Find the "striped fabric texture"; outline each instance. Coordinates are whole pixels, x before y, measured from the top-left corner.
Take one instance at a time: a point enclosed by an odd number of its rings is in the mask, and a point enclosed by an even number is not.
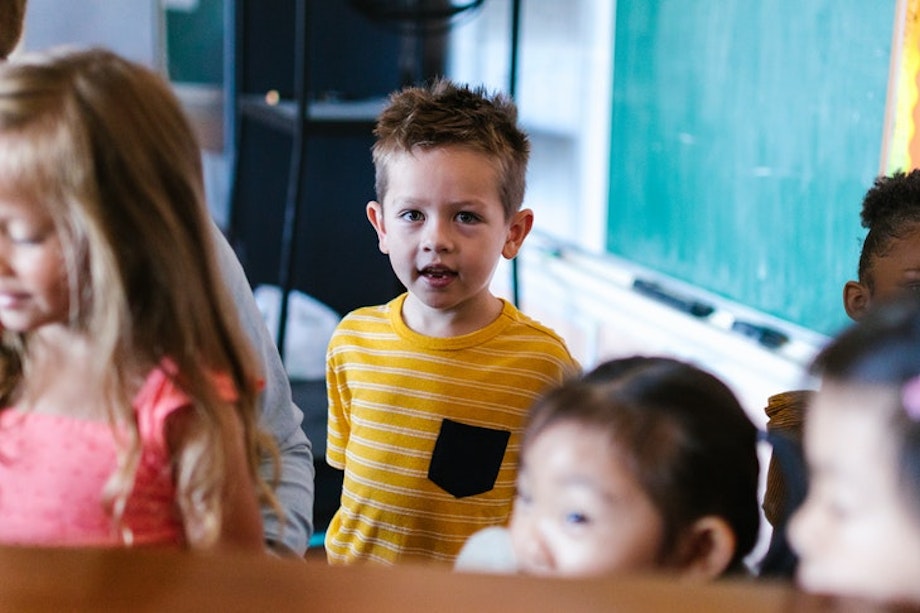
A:
[[[344,564],[362,561],[384,564],[418,561],[451,563],[467,538],[484,527],[505,524],[511,510],[522,427],[528,408],[539,394],[579,370],[561,337],[525,315],[506,301],[499,319],[472,334],[448,338],[425,337],[407,328],[400,317],[405,294],[384,305],[359,309],[344,317],[330,342],[327,359],[327,382],[329,398],[327,462],[345,471],[341,504],[327,531],[325,545],[330,564]]]

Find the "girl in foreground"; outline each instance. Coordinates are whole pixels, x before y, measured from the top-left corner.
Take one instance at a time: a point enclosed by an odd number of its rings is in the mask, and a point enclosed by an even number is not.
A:
[[[255,412],[258,372],[217,272],[200,178],[200,150],[168,84],[154,73],[104,50],[56,51],[0,66],[0,444],[0,543],[62,546],[175,545],[201,549],[222,546],[263,550],[259,497],[272,494],[256,473],[259,451],[269,443],[255,428]]]
[[[804,450],[809,469],[809,490],[804,503],[792,518],[789,530],[790,543],[799,556],[797,580],[805,590],[886,600],[920,603],[920,411],[920,300],[908,294],[872,307],[858,323],[837,337],[815,359],[814,372],[822,377],[821,388],[805,412]]]
[[[489,528],[471,537],[457,561],[457,570],[485,570],[567,576],[585,576],[617,573],[662,571],[706,581],[727,573],[744,572],[743,559],[756,542],[759,527],[757,431],[730,390],[719,380],[696,367],[668,358],[636,357],[605,362],[580,380],[569,381],[545,396],[531,410],[524,436],[517,495],[509,528]]]

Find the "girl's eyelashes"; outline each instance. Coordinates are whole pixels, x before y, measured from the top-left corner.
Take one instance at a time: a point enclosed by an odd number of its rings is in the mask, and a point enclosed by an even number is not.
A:
[[[37,232],[33,233],[21,233],[18,235],[12,232],[9,236],[10,241],[18,245],[25,245],[25,246],[42,244],[49,235],[47,232]]]
[[[27,219],[9,219],[0,226],[0,232],[11,242],[18,245],[22,245],[41,244],[54,233],[54,226],[50,222]]]

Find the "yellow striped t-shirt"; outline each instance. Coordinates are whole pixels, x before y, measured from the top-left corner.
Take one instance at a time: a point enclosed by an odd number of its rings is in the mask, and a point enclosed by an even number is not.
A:
[[[539,394],[577,372],[578,366],[558,334],[526,316],[505,300],[501,315],[488,326],[470,334],[446,338],[426,337],[406,327],[400,315],[406,293],[385,305],[357,309],[343,319],[332,338],[327,355],[328,417],[327,462],[345,472],[341,504],[327,530],[325,544],[329,563],[341,564],[362,561],[389,564],[411,561],[451,562],[469,536],[484,527],[506,523],[513,500],[522,423],[529,407]]]

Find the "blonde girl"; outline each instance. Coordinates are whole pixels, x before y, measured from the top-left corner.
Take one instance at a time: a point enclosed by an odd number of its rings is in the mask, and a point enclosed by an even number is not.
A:
[[[170,545],[200,549],[222,546],[260,550],[263,542],[258,500],[273,495],[255,471],[259,453],[272,445],[255,428],[255,404],[259,373],[218,273],[201,182],[200,153],[188,123],[168,85],[154,73],[104,50],[57,50],[0,66],[0,325],[3,329],[0,362],[0,543],[59,546]]]

